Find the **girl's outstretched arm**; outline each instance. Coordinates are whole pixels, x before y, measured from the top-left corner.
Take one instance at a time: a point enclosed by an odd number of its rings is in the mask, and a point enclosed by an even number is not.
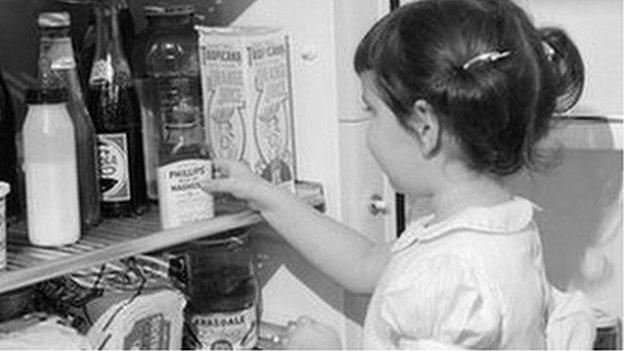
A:
[[[277,189],[254,173],[244,164],[238,161],[215,161],[215,167],[225,177],[212,180],[204,185],[205,190],[211,192],[227,192],[239,198],[248,200],[252,208],[259,210],[267,222],[292,246],[324,273],[349,290],[361,293],[372,293],[382,272],[390,257],[390,243],[376,243],[352,229],[311,208],[286,190]]]

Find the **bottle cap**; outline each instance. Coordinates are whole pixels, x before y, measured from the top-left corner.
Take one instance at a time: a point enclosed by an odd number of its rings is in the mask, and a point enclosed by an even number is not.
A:
[[[176,4],[165,2],[158,2],[143,6],[145,16],[167,16],[190,15],[195,13],[195,7],[191,4]]]
[[[31,88],[26,91],[26,104],[43,104],[60,103],[67,102],[68,98],[67,89],[63,88]]]
[[[39,14],[38,21],[38,26],[44,28],[53,28],[70,27],[70,17],[69,13],[65,12],[44,12]]]

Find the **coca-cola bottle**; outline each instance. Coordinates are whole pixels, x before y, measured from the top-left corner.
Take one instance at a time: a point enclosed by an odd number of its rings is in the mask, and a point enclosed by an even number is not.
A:
[[[96,127],[98,141],[100,170],[100,187],[102,194],[102,209],[105,215],[115,217],[143,213],[147,207],[141,128],[141,114],[130,68],[121,46],[117,12],[120,2],[116,0],[104,0],[94,3],[96,22],[96,50],[89,80],[88,105]]]
[[[83,88],[87,91],[91,69],[95,54],[96,38],[95,13],[93,4],[101,0],[62,0],[60,2],[77,5],[85,5],[91,7],[87,14],[87,26],[82,37],[76,38],[81,45],[78,54],[78,70]],[[130,57],[135,37],[134,22],[130,8],[127,0],[119,0],[118,4],[118,16],[121,38],[121,45],[126,58],[128,58],[131,69],[134,74],[135,71]]]
[[[82,231],[99,223],[101,219],[100,204],[100,190],[98,184],[98,159],[94,126],[85,104],[77,72],[70,34],[70,15],[66,12],[44,12],[39,15],[38,23],[41,33],[39,59],[39,79],[43,88],[66,88],[69,94],[68,105],[68,110],[74,126],[78,167],[79,192],[81,224]]]

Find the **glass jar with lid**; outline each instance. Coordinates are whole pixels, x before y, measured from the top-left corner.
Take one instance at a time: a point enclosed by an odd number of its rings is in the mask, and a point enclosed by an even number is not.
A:
[[[189,272],[188,292],[190,299],[187,311],[188,320],[195,339],[201,349],[250,349],[257,345],[260,307],[260,292],[250,241],[250,232],[245,229],[236,229],[208,238],[190,243],[187,252]]]

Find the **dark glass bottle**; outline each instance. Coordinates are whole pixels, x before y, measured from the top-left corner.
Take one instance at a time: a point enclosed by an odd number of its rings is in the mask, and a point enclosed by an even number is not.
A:
[[[187,315],[193,335],[190,339],[199,344],[194,346],[201,349],[228,349],[232,350],[251,349],[256,345],[258,338],[259,315],[261,310],[259,285],[255,270],[255,265],[250,244],[250,232],[243,230],[232,230],[210,238],[190,242],[186,254],[190,257],[189,302],[187,306]]]
[[[100,202],[101,198],[98,182],[98,158],[94,126],[85,104],[77,72],[70,34],[70,15],[65,12],[46,12],[39,15],[38,23],[41,33],[39,59],[39,79],[43,88],[65,88],[69,91],[68,110],[73,122],[75,132],[80,200],[81,229],[83,233],[89,227],[97,225],[101,220]]]
[[[198,55],[197,33],[194,29],[194,7],[190,5],[170,4],[152,4],[143,8],[147,21],[147,26],[138,36],[134,47],[133,58],[137,88],[141,105],[142,116],[147,188],[147,192],[149,200],[157,200],[158,196],[157,190],[159,157],[159,144],[167,125],[174,123],[172,119],[185,113],[187,122],[197,122],[195,128],[200,136],[203,123],[201,118],[202,112]],[[197,133],[187,127],[186,132]]]
[[[100,187],[102,194],[102,208],[104,215],[113,217],[139,214],[145,211],[147,207],[145,184],[140,111],[130,67],[121,47],[118,19],[118,0],[104,0],[94,4],[96,23],[96,49],[89,82],[88,101],[89,110],[95,123],[98,141],[100,169]]]
[[[7,198],[7,203],[6,214],[7,218],[16,217],[21,214],[20,195],[21,183],[18,183],[18,168],[16,144],[15,138],[17,130],[15,116],[9,93],[1,74],[2,70],[0,68],[0,164],[0,180],[9,183],[12,189]]]
[[[88,89],[89,79],[96,48],[96,26],[94,2],[98,2],[101,0],[60,0],[63,2],[74,4],[91,6],[91,10],[88,13],[88,17],[87,21],[88,25],[81,40],[81,48],[78,57],[78,71],[84,91]],[[135,37],[134,22],[130,8],[127,0],[118,0],[118,18],[121,36],[120,40],[126,59],[131,55]],[[134,71],[132,60],[128,62],[133,73]]]

